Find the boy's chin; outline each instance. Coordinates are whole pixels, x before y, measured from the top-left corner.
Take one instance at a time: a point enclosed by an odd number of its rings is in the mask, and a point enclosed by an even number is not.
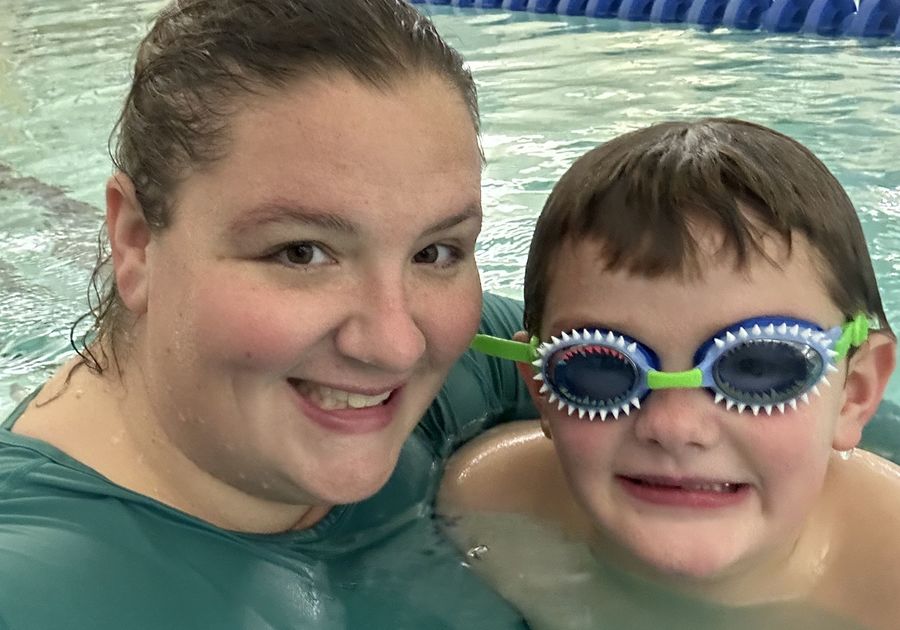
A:
[[[709,537],[693,536],[675,540],[659,537],[654,544],[628,545],[630,553],[641,567],[640,573],[649,573],[651,577],[664,581],[687,581],[701,584],[715,581],[731,573],[744,555],[733,539],[726,538],[715,541]]]
[[[649,564],[654,572],[665,578],[677,578],[682,580],[686,579],[690,581],[703,582],[713,581],[729,571],[734,563],[732,558],[726,558],[718,557],[707,550],[707,552],[684,556],[669,555],[661,558],[643,558],[644,562]]]

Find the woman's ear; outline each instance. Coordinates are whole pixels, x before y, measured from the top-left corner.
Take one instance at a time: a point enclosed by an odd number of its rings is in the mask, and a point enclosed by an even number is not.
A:
[[[883,397],[884,391],[895,366],[896,360],[896,341],[886,334],[876,333],[871,334],[869,338],[850,359],[842,394],[842,405],[833,442],[833,449],[841,451],[847,451],[857,446],[861,438],[863,429],[876,411]]]
[[[123,303],[135,315],[143,314],[147,309],[148,281],[146,251],[150,242],[151,230],[146,221],[131,178],[121,172],[117,172],[107,181],[106,192],[106,223],[110,244],[117,291]]]
[[[534,379],[535,371],[534,366],[529,363],[516,362],[516,364],[521,377],[525,383],[531,397],[540,415],[540,422],[541,428],[544,434],[548,439],[552,439],[549,423],[547,419],[548,404],[546,399],[540,392],[540,388],[541,382]],[[514,340],[519,342],[528,343],[529,339],[527,332],[523,331],[519,331],[513,337]]]

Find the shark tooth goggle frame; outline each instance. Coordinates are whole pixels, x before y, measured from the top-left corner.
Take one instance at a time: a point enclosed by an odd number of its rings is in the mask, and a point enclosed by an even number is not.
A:
[[[866,316],[860,313],[850,322],[825,330],[814,323],[790,317],[768,316],[746,319],[722,329],[701,345],[695,353],[693,369],[681,372],[662,372],[657,355],[650,347],[631,337],[613,330],[598,328],[574,330],[542,343],[534,336],[529,344],[478,334],[470,347],[489,355],[533,364],[536,369],[535,380],[543,382],[539,391],[560,409],[568,408],[569,415],[588,416],[590,420],[626,415],[654,390],[676,388],[705,388],[714,394],[714,401],[730,410],[771,413],[776,409],[783,413],[786,407],[796,409],[799,400],[808,404],[810,393],[819,394],[818,385],[828,384],[827,375],[837,371],[836,363],[846,355],[851,346],[858,347],[868,338],[869,326]]]

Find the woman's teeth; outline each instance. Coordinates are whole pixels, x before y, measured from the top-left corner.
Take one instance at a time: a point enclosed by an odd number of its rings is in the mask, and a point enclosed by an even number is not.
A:
[[[391,396],[391,391],[372,396],[355,393],[319,385],[314,385],[307,383],[299,383],[294,385],[301,394],[309,399],[322,409],[328,410],[345,409],[349,408],[358,409],[372,407],[380,405]]]

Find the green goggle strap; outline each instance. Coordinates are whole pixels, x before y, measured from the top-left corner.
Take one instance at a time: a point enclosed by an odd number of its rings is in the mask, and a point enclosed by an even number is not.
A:
[[[470,345],[471,349],[481,352],[487,355],[523,363],[531,363],[538,358],[537,348],[540,342],[536,336],[531,338],[531,343],[527,343],[509,340],[484,334],[476,334]]]
[[[851,347],[859,347],[867,340],[870,329],[868,319],[864,313],[859,313],[853,319],[842,326],[842,333],[839,339],[836,341],[833,349],[837,354],[834,358],[835,362],[839,361],[845,357]]]
[[[702,386],[703,374],[700,368],[694,368],[693,369],[679,372],[666,372],[655,370],[649,370],[646,375],[647,381],[647,385],[650,390],[680,388],[698,388]]]

